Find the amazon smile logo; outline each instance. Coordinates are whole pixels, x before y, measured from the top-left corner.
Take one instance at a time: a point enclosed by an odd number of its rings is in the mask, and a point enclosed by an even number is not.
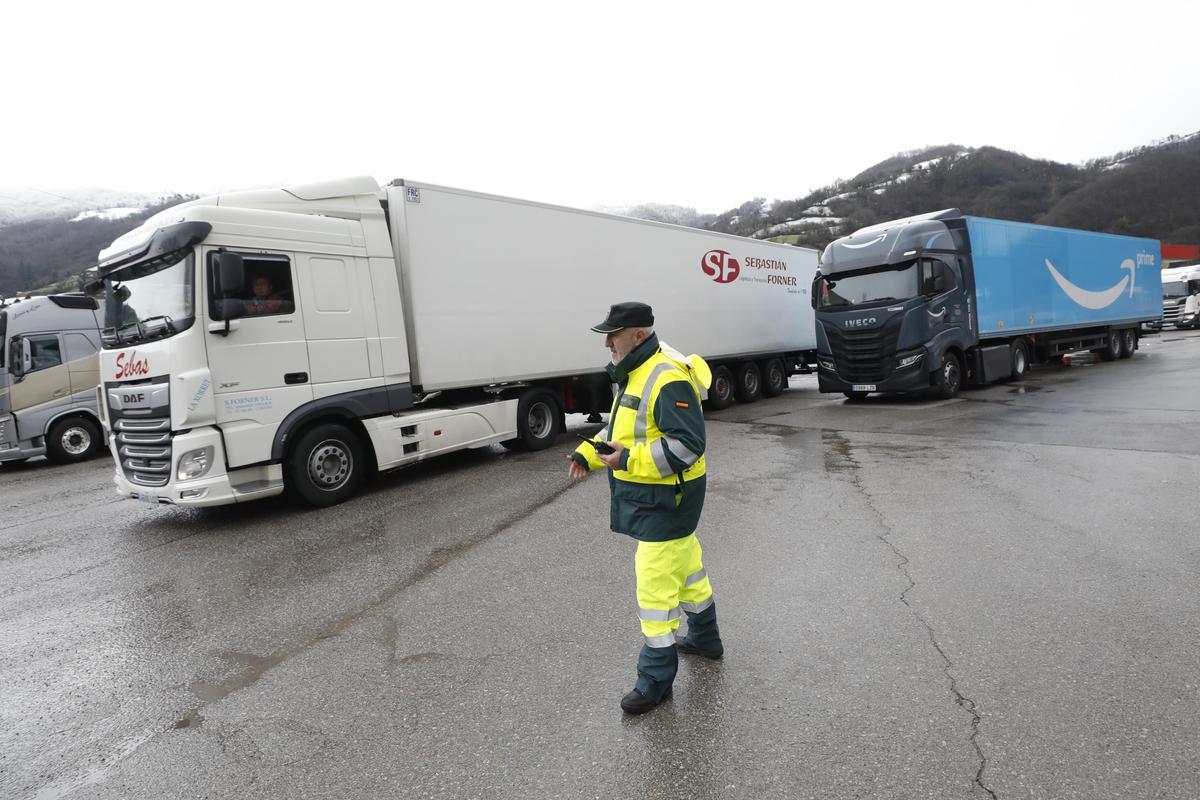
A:
[[[1137,268],[1141,266],[1153,266],[1155,262],[1153,255],[1146,253],[1139,253],[1136,259],[1126,258],[1121,263],[1120,268],[1128,270],[1129,274],[1124,276],[1113,286],[1097,291],[1084,289],[1075,284],[1059,272],[1049,259],[1045,259],[1045,264],[1053,279],[1070,299],[1082,307],[1092,310],[1105,309],[1116,301],[1128,286],[1128,295],[1131,299],[1134,293]]]

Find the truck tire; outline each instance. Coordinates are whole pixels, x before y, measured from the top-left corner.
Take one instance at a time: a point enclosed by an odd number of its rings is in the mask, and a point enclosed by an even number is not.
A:
[[[563,415],[556,396],[551,390],[540,387],[534,387],[525,391],[519,399],[517,411],[517,438],[501,443],[507,448],[531,451],[537,451],[545,449],[553,444],[562,430]]]
[[[751,403],[760,399],[762,395],[762,378],[760,370],[756,362],[741,362],[734,373],[735,383],[735,393],[738,400],[744,403]]]
[[[1028,345],[1022,339],[1012,342],[1011,351],[1012,370],[1010,375],[1010,379],[1016,381],[1023,380],[1028,371],[1030,361]]]
[[[1127,359],[1132,357],[1137,347],[1137,333],[1135,329],[1131,328],[1121,331],[1122,347],[1121,358]]]
[[[46,455],[49,460],[57,464],[77,463],[93,457],[99,450],[102,443],[102,437],[98,426],[87,417],[69,417],[56,421],[50,428],[46,437]]]
[[[787,387],[787,376],[782,359],[773,358],[765,361],[761,366],[762,382],[762,394],[766,397],[774,397],[780,395]]]
[[[944,399],[951,399],[957,396],[961,388],[962,378],[962,373],[960,361],[954,353],[949,352],[944,354],[941,367],[936,374],[935,390],[937,395]]]
[[[1097,352],[1101,360],[1105,362],[1110,362],[1115,360],[1120,357],[1121,351],[1121,332],[1114,329],[1109,331],[1106,345]]]
[[[730,369],[726,365],[721,365],[712,370],[712,382],[708,391],[708,397],[704,404],[707,410],[719,410],[724,409],[732,405],[734,398],[734,378]]]
[[[363,445],[356,434],[345,426],[334,423],[317,424],[303,433],[291,448],[285,464],[285,485],[289,493],[312,506],[320,508],[332,506],[345,501],[355,494],[366,476],[367,461]]]

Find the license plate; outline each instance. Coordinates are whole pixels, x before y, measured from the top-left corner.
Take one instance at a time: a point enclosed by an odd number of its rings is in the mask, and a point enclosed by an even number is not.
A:
[[[155,495],[143,494],[139,493],[135,498],[140,502],[158,506],[159,502],[159,498]]]
[[[876,384],[852,384],[852,391],[877,391]]]

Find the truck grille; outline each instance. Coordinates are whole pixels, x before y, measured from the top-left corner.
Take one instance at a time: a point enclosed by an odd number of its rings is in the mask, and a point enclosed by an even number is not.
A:
[[[1182,315],[1184,307],[1184,303],[1180,302],[1181,303],[1164,304],[1163,313],[1163,320],[1164,324],[1174,324]]]
[[[825,330],[837,368],[838,375],[844,380],[854,383],[877,383],[889,376],[893,370],[899,331],[900,317],[880,328],[867,330],[843,331],[830,324],[825,324]]]
[[[114,423],[118,456],[126,477],[133,483],[153,487],[160,487],[169,483],[171,458],[171,436],[169,415],[160,417],[122,418]]]

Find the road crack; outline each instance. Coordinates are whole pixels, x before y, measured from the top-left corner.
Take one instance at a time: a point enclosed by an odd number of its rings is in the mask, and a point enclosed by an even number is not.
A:
[[[939,641],[936,629],[908,599],[908,594],[917,586],[908,568],[909,559],[890,539],[894,532],[863,482],[859,463],[852,452],[851,445],[839,431],[823,430],[826,467],[829,472],[845,475],[847,479],[864,498],[870,511],[876,516],[883,533],[875,535],[897,559],[897,567],[907,584],[899,596],[900,601],[923,628],[930,642],[943,664],[943,671],[956,705],[971,715],[971,732],[969,742],[976,753],[979,763],[973,782],[995,800],[998,796],[983,781],[987,763],[987,757],[978,741],[982,717],[974,700],[961,692],[953,672],[954,664]]]

